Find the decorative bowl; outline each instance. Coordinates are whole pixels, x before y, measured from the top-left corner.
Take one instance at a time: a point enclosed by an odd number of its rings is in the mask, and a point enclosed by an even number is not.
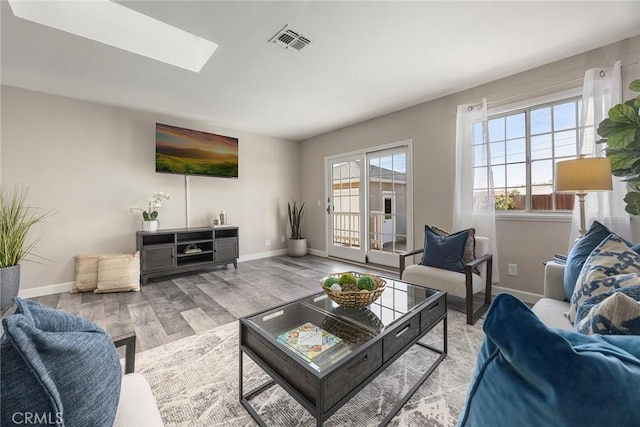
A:
[[[321,286],[328,297],[342,307],[355,308],[362,308],[371,304],[381,296],[386,286],[386,281],[378,276],[371,274],[360,273],[350,271],[352,272],[334,273],[329,275],[321,280]],[[330,277],[340,278],[343,274],[350,274],[354,276],[356,280],[363,276],[369,276],[373,278],[375,283],[375,288],[371,291],[364,290],[358,291],[336,291],[324,286],[324,281]]]

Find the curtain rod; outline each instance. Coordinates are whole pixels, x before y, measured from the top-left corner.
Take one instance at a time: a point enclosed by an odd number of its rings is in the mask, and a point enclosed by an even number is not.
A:
[[[604,77],[606,73],[607,72],[611,71],[615,68],[611,67],[610,68],[606,68],[601,70],[599,74],[601,76],[599,77]],[[621,65],[621,69],[627,67],[631,66],[638,65],[640,64],[640,61],[636,62],[634,62],[627,64],[625,64]]]
[[[542,88],[535,89],[530,91],[493,100],[487,102],[487,104],[492,104],[506,100],[520,97],[538,92],[559,86],[563,86],[572,83],[582,81],[584,80],[584,76],[581,77],[558,83],[553,84],[549,86]],[[631,63],[622,65],[621,68],[639,65],[640,62],[633,62]],[[604,75],[607,71],[612,71],[613,67],[601,70],[600,75],[602,78]],[[470,107],[469,112],[476,106],[482,104],[477,104]]]

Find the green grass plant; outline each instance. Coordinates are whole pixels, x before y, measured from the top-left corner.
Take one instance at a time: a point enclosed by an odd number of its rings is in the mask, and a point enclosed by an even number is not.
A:
[[[18,264],[29,255],[34,256],[33,251],[35,247],[42,237],[40,236],[29,238],[29,231],[37,224],[41,222],[51,214],[51,212],[39,213],[37,208],[32,207],[27,204],[27,200],[28,190],[16,188],[11,195],[7,194],[4,189],[0,189],[0,268],[13,266]]]

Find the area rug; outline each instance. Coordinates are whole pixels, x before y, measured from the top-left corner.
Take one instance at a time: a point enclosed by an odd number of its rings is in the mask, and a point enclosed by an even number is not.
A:
[[[238,323],[234,322],[136,355],[136,371],[144,375],[150,383],[166,426],[252,426],[257,425],[238,401]],[[476,355],[483,337],[481,318],[474,326],[465,324],[465,314],[448,310],[448,355],[390,423],[391,426],[454,426],[458,420],[475,364]],[[415,345],[325,422],[325,426],[373,426],[378,424],[401,397],[417,380],[436,357],[436,353]],[[251,400],[254,406],[268,426],[316,426],[314,418],[279,386],[274,386]],[[267,381],[269,377],[245,355],[244,360],[244,376],[245,392]],[[421,340],[438,347],[442,341],[442,327],[437,327]]]

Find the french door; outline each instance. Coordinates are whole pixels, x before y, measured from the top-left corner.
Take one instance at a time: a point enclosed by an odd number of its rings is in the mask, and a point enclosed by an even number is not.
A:
[[[407,248],[412,246],[412,197],[410,149],[410,140],[390,148],[373,149],[366,152],[327,158],[327,205],[328,255],[336,257],[364,263],[368,262],[397,267],[399,262],[398,254],[406,252]]]
[[[364,153],[327,159],[328,195],[327,199],[328,235],[328,255],[364,263],[366,259],[365,230],[364,224],[365,216],[363,210],[365,206],[365,192],[361,191],[364,183],[363,178],[363,171],[366,160]]]

